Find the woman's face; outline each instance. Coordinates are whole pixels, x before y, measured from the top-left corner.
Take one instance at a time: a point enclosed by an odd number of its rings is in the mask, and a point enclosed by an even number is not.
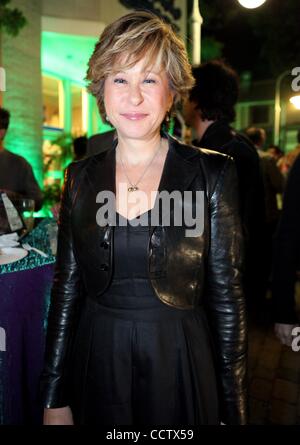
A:
[[[160,131],[161,124],[172,105],[173,99],[173,94],[169,86],[168,78],[166,72],[158,67],[145,68],[145,60],[143,58],[132,67],[124,70],[120,67],[120,71],[107,77],[105,81],[104,90],[104,100],[106,113],[110,122],[117,130],[120,136],[135,139],[146,139],[152,137]]]

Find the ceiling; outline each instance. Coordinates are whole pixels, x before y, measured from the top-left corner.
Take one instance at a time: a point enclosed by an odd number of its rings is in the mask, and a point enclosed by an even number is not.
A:
[[[41,49],[42,67],[42,71],[56,76],[60,78],[66,78],[78,83],[85,84],[84,80],[86,73],[88,61],[93,51],[97,39],[96,37],[82,36],[43,31],[42,34],[42,45]]]

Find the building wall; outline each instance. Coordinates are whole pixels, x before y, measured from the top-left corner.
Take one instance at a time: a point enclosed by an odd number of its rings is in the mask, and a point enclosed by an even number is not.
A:
[[[3,34],[2,39],[2,62],[6,72],[6,91],[3,95],[3,106],[11,111],[11,124],[5,142],[6,147],[12,151],[22,155],[31,163],[38,181],[42,184],[42,105],[40,41],[41,29],[41,0],[12,0],[8,7],[15,7],[21,10],[25,16],[28,23],[21,31],[17,37],[13,37]]]
[[[32,164],[37,179],[42,183],[43,170],[42,147],[42,97],[41,74],[41,17],[49,17],[69,20],[76,24],[75,31],[80,28],[80,21],[107,24],[130,11],[122,6],[118,0],[11,0],[10,7],[18,7],[24,14],[28,23],[15,39],[4,34],[2,40],[2,63],[6,71],[6,91],[3,95],[3,106],[11,110],[11,125],[6,140],[6,146],[11,150],[22,155]],[[182,35],[185,39],[186,33],[186,0],[176,0],[174,4],[182,10],[182,16],[178,23]]]
[[[106,24],[131,11],[120,4],[119,0],[59,0],[42,0],[42,12],[43,16],[47,16],[61,18],[65,18],[73,20],[86,20],[103,22]],[[178,22],[181,32],[181,36],[186,37],[186,0],[176,0],[174,5],[182,10],[182,17]],[[135,3],[138,5],[138,1]]]
[[[122,7],[118,0],[66,0],[63,1],[59,0],[43,0],[42,14],[45,16],[49,16],[61,18],[65,18],[79,20],[88,20],[108,23],[114,19],[126,13],[127,12],[126,8]]]
[[[234,125],[236,129],[243,131],[248,127],[252,127],[252,126],[264,128],[267,133],[267,144],[271,144],[274,143],[274,101],[266,100],[258,100],[257,101],[241,102],[238,103],[236,109],[236,120]],[[283,96],[281,101],[280,128],[280,133],[279,144],[282,150],[286,152],[293,150],[298,143],[297,140],[297,132],[300,128],[300,111],[296,109],[293,105],[289,103],[289,96]],[[253,122],[251,110],[254,107],[269,107],[269,119],[261,122]]]
[[[237,106],[237,113],[236,128],[242,130],[250,126],[262,127],[266,130],[268,137],[268,143],[274,143],[274,137],[275,103],[275,83],[276,79],[268,79],[252,82],[247,78],[247,83],[241,83],[241,89],[240,100]],[[291,80],[287,75],[282,82],[280,90],[281,107],[280,118],[280,131],[279,144],[282,149],[287,152],[295,148],[297,144],[297,131],[300,127],[300,111],[295,108],[289,101],[290,97],[296,94],[291,87]],[[253,120],[253,108],[259,108],[262,107],[269,107],[269,118],[259,122]]]

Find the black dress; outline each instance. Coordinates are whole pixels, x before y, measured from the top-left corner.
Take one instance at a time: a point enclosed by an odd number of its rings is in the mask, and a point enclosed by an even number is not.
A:
[[[205,316],[202,308],[183,310],[169,306],[160,301],[151,285],[147,268],[148,260],[149,227],[141,225],[139,218],[135,218],[136,227],[129,224],[121,226],[121,219],[124,225],[128,220],[117,214],[119,224],[115,227],[114,242],[114,273],[111,285],[101,297],[101,304],[88,300],[81,317],[75,341],[70,380],[70,393],[73,400],[71,406],[76,424],[145,425],[186,425],[219,424],[216,382],[210,337]],[[142,216],[150,216],[150,212]]]

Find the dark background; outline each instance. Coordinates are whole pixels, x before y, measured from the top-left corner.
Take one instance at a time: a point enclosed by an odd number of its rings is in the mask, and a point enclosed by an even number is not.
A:
[[[300,66],[300,0],[268,0],[261,7],[252,10],[243,8],[236,0],[199,0],[200,10],[204,20],[202,31],[203,40],[202,47],[202,61],[215,57],[222,57],[241,73],[243,71],[251,71],[254,79],[265,79],[276,76],[284,70],[296,66]],[[193,1],[189,0],[189,8],[191,9]]]
[[[240,73],[244,71],[250,71],[253,79],[258,80],[274,77],[285,70],[300,64],[300,0],[267,0],[265,4],[255,9],[247,9],[241,6],[237,0],[199,0],[200,10],[204,20],[202,31],[202,60],[204,61],[214,58],[223,58],[229,63]],[[173,0],[119,0],[123,5],[132,8],[149,9],[173,23],[174,27],[178,31],[176,22],[182,13]],[[187,0],[188,8],[188,17],[191,16],[193,0]]]

